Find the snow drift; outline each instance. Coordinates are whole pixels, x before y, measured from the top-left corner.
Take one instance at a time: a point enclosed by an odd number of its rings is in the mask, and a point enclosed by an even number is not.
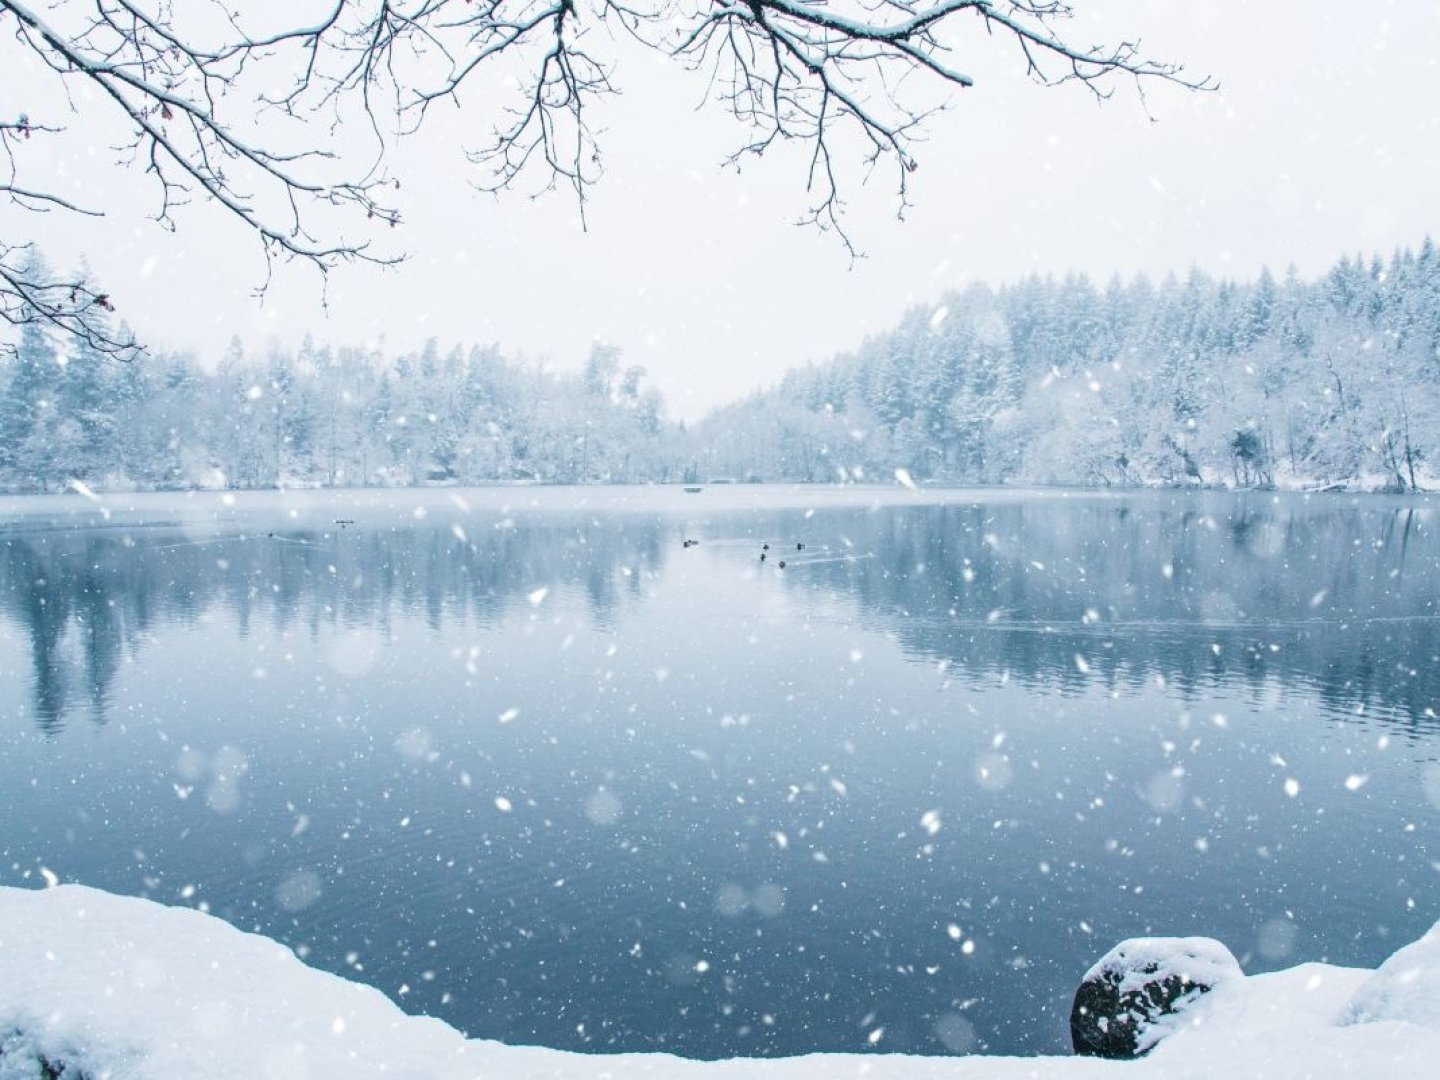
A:
[[[511,1080],[735,1080],[758,1077],[762,1080],[1022,1080],[1244,1078],[1430,1077],[1440,1056],[1439,932],[1402,951],[1377,972],[1309,964],[1273,974],[1227,978],[1184,1011],[1184,1023],[1140,1062],[1112,1062],[1089,1058],[931,1058],[876,1054],[698,1062],[656,1054],[593,1056],[470,1040],[439,1020],[406,1015],[378,991],[307,967],[284,946],[194,911],[65,884],[48,890],[0,889],[0,1080],[171,1080],[182,1077],[216,1080]]]

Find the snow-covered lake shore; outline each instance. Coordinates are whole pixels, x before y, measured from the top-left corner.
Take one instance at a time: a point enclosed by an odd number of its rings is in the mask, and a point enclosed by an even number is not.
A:
[[[1138,1063],[1082,1058],[919,1057],[875,1054],[697,1062],[659,1054],[585,1055],[469,1039],[439,1020],[406,1015],[379,991],[307,967],[286,947],[189,908],[174,908],[72,884],[43,890],[0,888],[0,1080],[43,1077],[42,1060],[65,1080],[173,1080],[292,1080],[383,1077],[410,1080],[628,1080],[632,1078],[807,1080],[866,1076],[870,1080],[1017,1080],[1035,1077],[1058,1080],[1125,1076],[1129,1080],[1200,1078],[1404,1078],[1432,1076],[1440,1055],[1440,933],[1433,931],[1374,972],[1312,963],[1219,985],[1184,1013],[1185,1024]]]

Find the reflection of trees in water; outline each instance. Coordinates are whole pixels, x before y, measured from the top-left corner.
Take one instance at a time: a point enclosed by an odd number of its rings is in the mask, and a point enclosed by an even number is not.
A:
[[[1329,706],[1347,711],[1380,708],[1388,720],[1415,727],[1431,726],[1440,697],[1440,552],[1428,511],[1386,502],[1351,504],[1187,496],[1164,501],[1145,496],[1133,502],[1033,501],[965,507],[931,507],[856,514],[833,524],[867,558],[818,564],[787,580],[852,592],[913,654],[949,662],[958,677],[989,683],[1001,676],[1064,691],[1095,685],[1130,690],[1161,678],[1187,698],[1221,682],[1246,681],[1257,695],[1279,684],[1310,684]]]
[[[89,559],[90,550],[77,551],[65,567],[57,567],[29,542],[11,540],[0,546],[0,606],[26,628],[31,647],[33,707],[37,723],[46,731],[58,729],[64,713],[78,701],[87,701],[95,718],[102,718],[106,696],[123,654],[122,617],[116,601],[114,576],[102,565]]]
[[[627,519],[623,524],[559,523],[517,528],[482,525],[463,539],[448,529],[267,533],[196,539],[168,530],[44,533],[0,538],[0,611],[22,627],[31,644],[33,708],[37,724],[46,731],[57,731],[80,699],[88,702],[96,719],[101,721],[111,685],[125,651],[137,652],[151,631],[170,623],[194,624],[217,605],[233,615],[243,637],[259,619],[282,631],[301,627],[314,638],[326,629],[374,627],[387,634],[397,617],[420,618],[437,631],[447,620],[491,625],[538,588],[582,590],[592,618],[603,626],[642,594],[644,571],[657,569],[662,557],[660,523]]]
[[[1185,495],[1102,501],[1029,499],[980,505],[833,511],[811,521],[797,510],[746,519],[750,534],[809,541],[784,578],[789,587],[848,592],[915,656],[948,661],[955,676],[989,684],[1003,675],[1038,687],[1075,693],[1090,685],[1132,691],[1159,678],[1187,698],[1221,682],[1246,682],[1258,697],[1280,685],[1309,684],[1333,709],[1378,709],[1387,721],[1429,727],[1440,692],[1440,549],[1427,511],[1383,500],[1351,502]],[[643,593],[644,570],[658,570],[672,529],[663,519],[609,516],[500,528],[481,522],[464,539],[445,528],[256,534],[198,539],[176,531],[49,533],[0,539],[0,609],[22,626],[31,642],[35,720],[50,731],[84,701],[99,719],[120,660],[160,624],[193,624],[217,605],[233,615],[243,635],[256,620],[316,636],[328,629],[373,627],[387,635],[397,617],[421,618],[434,630],[453,620],[495,626],[536,588],[581,590],[596,623],[608,625]]]

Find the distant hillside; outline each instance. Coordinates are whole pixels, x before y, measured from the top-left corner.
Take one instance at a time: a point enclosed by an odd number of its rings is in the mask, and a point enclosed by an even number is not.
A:
[[[1083,276],[1026,280],[999,290],[977,285],[910,312],[897,328],[830,362],[791,373],[777,389],[715,413],[693,433],[709,457],[708,471],[790,480],[888,478],[900,467],[919,480],[953,483],[1046,483],[1100,485],[1344,486],[1406,490],[1425,485],[1429,459],[1440,456],[1440,256],[1428,238],[1419,250],[1380,260],[1344,259],[1318,281],[1301,282],[1293,272],[1278,282],[1268,271],[1244,285],[1195,273],[1155,285],[1143,278],[1098,289]]]
[[[1430,240],[1385,262],[1344,259],[1317,282],[1263,273],[1251,284],[1218,281],[1200,273],[1154,285],[1143,278],[1098,289],[1083,277],[1032,279],[998,289],[977,285],[910,312],[897,328],[828,363],[793,372],[774,390],[718,411],[691,429],[665,422],[661,396],[614,349],[597,345],[579,375],[558,375],[522,365],[490,348],[425,349],[400,356],[306,342],[295,354],[271,348],[261,359],[235,340],[218,371],[205,371],[184,354],[148,356],[126,365],[27,323],[14,349],[0,349],[0,490],[337,486],[401,486],[423,484],[674,482],[724,478],[814,482],[890,480],[899,468],[919,482],[1332,487],[1407,490],[1430,486],[1440,457],[1440,255]]]
[[[454,348],[443,354],[433,340],[417,354],[387,355],[371,349],[321,347],[308,338],[295,354],[272,348],[263,358],[252,356],[234,339],[218,371],[205,371],[189,355],[160,353],[123,364],[31,325],[27,325],[12,356],[0,352],[0,490],[24,492],[60,491],[79,483],[93,489],[144,489],[396,486],[520,482],[576,483],[665,481],[669,462],[678,459],[676,429],[663,424],[660,395],[643,385],[644,368],[621,368],[618,351],[597,346],[581,374],[564,376],[520,365],[491,348]]]

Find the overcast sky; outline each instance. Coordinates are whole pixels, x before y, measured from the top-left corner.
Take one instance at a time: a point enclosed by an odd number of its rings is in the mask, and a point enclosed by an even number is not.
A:
[[[1208,95],[1152,85],[1146,107],[1125,83],[1101,106],[1080,87],[1041,89],[1027,83],[1006,40],[978,37],[957,64],[978,79],[932,127],[914,178],[914,207],[900,223],[885,176],[852,191],[848,226],[867,257],[853,264],[833,237],[789,224],[805,207],[803,178],[793,159],[751,164],[741,176],[718,168],[737,133],[719,112],[694,112],[702,87],[643,55],[628,56],[616,76],[624,92],[605,112],[605,176],[588,208],[588,232],[580,231],[573,201],[561,192],[538,200],[476,195],[462,151],[488,130],[481,101],[461,116],[443,115],[396,160],[406,222],[396,239],[412,257],[397,270],[343,269],[332,276],[326,312],[313,271],[281,271],[262,306],[250,296],[264,271],[256,243],[201,206],[186,209],[173,236],[146,220],[105,144],[57,161],[80,191],[118,192],[105,222],[73,222],[52,214],[33,234],[61,264],[83,251],[131,323],[156,344],[193,348],[213,361],[234,333],[261,349],[272,338],[291,346],[307,331],[333,345],[384,340],[391,350],[415,348],[431,335],[443,345],[497,342],[508,354],[556,368],[577,368],[597,337],[621,346],[627,363],[644,364],[676,417],[690,418],[776,380],[789,366],[823,360],[894,324],[908,307],[977,280],[1000,284],[1030,273],[1182,273],[1192,266],[1244,279],[1266,264],[1314,275],[1344,253],[1386,251],[1440,232],[1440,3],[1412,0],[1346,5],[1305,0],[1074,0],[1082,15],[1071,38],[1082,41],[1143,37],[1145,53],[1217,78],[1222,90]],[[0,218],[12,239],[23,223],[12,212]]]

